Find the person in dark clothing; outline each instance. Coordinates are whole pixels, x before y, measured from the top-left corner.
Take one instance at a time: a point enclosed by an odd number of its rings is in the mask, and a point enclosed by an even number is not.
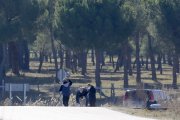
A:
[[[90,105],[90,107],[95,107],[96,105],[96,90],[94,86],[90,84],[88,84],[88,101]]]
[[[60,86],[59,92],[62,92],[63,98],[63,104],[64,106],[68,106],[69,98],[71,93],[70,88],[71,84],[72,86],[72,81],[70,80],[64,80],[63,83],[64,84]]]
[[[80,104],[80,99],[82,99],[84,97],[86,100],[86,106],[88,106],[88,100],[87,96],[88,92],[87,88],[83,87],[81,87],[77,90],[76,95],[76,102],[79,106]]]
[[[147,92],[147,97],[146,108],[150,110],[151,110],[150,106],[153,104],[157,104],[157,101],[154,100],[154,97],[152,92],[148,91]]]

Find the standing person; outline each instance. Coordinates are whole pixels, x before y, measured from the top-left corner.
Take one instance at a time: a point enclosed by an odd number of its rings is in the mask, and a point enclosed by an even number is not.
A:
[[[69,80],[65,80],[63,81],[63,85],[60,86],[59,92],[62,92],[63,98],[63,104],[64,106],[68,106],[69,98],[71,93],[70,88],[71,84],[72,86],[72,81],[68,79]]]
[[[96,90],[94,86],[90,84],[86,85],[88,86],[88,101],[90,105],[90,107],[95,107],[96,105]]]
[[[86,101],[86,106],[88,106],[88,97],[87,99],[88,92],[87,88],[83,87],[81,87],[77,90],[76,95],[76,102],[79,107],[80,105],[80,99],[82,99],[84,97]]]

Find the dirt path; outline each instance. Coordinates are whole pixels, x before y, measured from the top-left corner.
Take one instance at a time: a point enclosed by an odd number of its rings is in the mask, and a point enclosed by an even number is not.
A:
[[[60,120],[58,119],[65,120],[154,120],[152,119],[151,119],[139,117],[134,116],[119,112],[111,110],[104,108],[96,107],[98,108],[82,107],[40,107],[33,107],[25,106],[23,107],[0,107],[0,120]]]

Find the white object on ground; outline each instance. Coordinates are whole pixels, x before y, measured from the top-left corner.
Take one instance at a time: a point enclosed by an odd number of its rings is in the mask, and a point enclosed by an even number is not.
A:
[[[151,103],[150,108],[154,109],[158,109],[162,107],[161,106],[160,104],[152,104]]]
[[[11,106],[9,107],[0,107],[0,120],[113,120],[154,120],[152,119],[151,119],[139,117],[134,116],[119,112],[115,111],[100,107],[38,107],[24,106],[20,107],[16,106],[16,107]]]

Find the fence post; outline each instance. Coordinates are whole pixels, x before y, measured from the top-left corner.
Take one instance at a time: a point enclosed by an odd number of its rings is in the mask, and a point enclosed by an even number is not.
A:
[[[5,83],[3,78],[3,88],[2,92],[3,91],[2,95],[4,98],[5,88]]]
[[[23,84],[24,97],[24,103],[23,103],[25,106],[26,102],[26,84]]]
[[[102,92],[102,88],[99,88],[100,92],[100,101],[102,97],[101,96]]]
[[[39,80],[38,79],[37,84],[38,92],[40,92],[39,84]],[[36,80],[37,80],[37,79],[36,78]]]
[[[3,78],[2,80],[2,99],[4,97],[5,89],[5,83]]]
[[[3,82],[3,78],[2,80],[2,85],[0,85],[0,95],[1,93],[0,101],[3,97],[4,87]]]
[[[12,91],[11,84],[9,84],[9,93],[10,91],[9,95],[10,101],[10,105],[12,105]]]
[[[115,89],[114,91],[115,87],[114,89],[114,83],[111,83],[111,99],[114,99],[115,95]]]
[[[53,87],[54,87],[53,92],[53,97],[55,98],[56,89],[55,88],[55,78],[53,84],[54,84]],[[53,76],[52,75],[52,77],[53,77]]]

